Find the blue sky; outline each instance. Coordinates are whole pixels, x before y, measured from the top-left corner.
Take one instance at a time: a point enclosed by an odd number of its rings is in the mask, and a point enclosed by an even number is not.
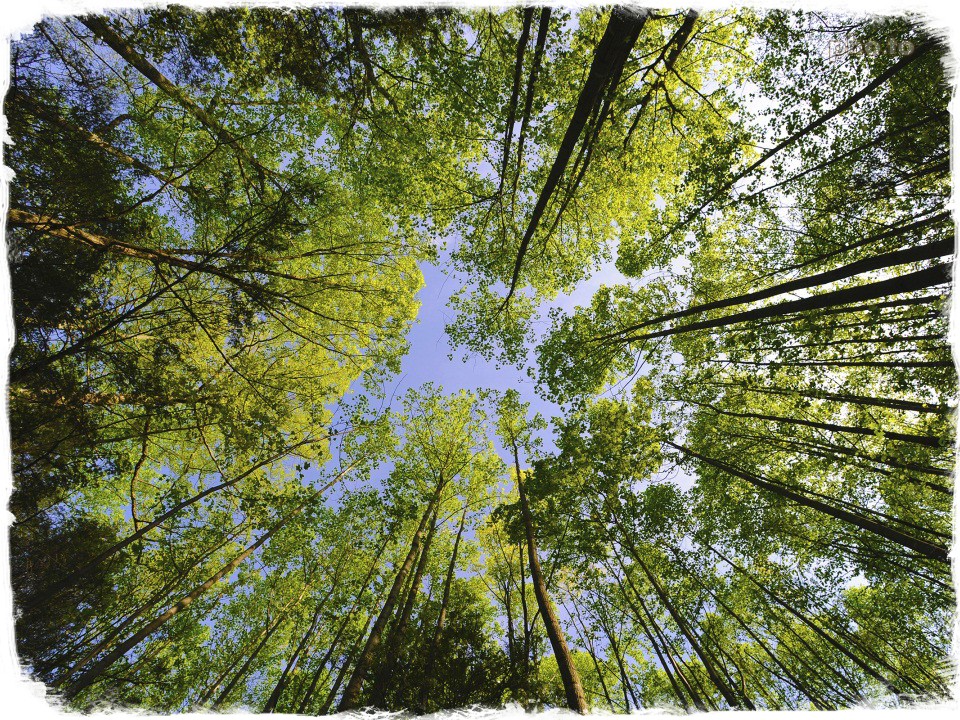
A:
[[[470,391],[484,388],[496,390],[516,389],[524,401],[530,403],[531,412],[539,412],[546,420],[562,414],[560,406],[539,396],[536,392],[534,382],[523,369],[508,365],[498,367],[496,362],[451,346],[444,327],[454,319],[448,303],[451,296],[462,288],[463,278],[457,276],[442,254],[437,263],[421,263],[425,284],[417,297],[421,305],[417,319],[409,333],[410,351],[403,361],[401,373],[389,387],[396,390],[395,397],[400,397],[408,388],[418,388],[428,381],[441,385],[446,393],[453,394],[462,389]],[[604,284],[619,284],[628,280],[615,268],[613,260],[603,264],[599,270],[578,285],[572,293],[563,295],[541,307],[541,315],[545,316],[548,308],[559,307],[570,312],[576,306],[589,304],[594,293]],[[536,357],[531,345],[527,363],[535,365]],[[546,332],[549,323],[545,319],[535,325]]]

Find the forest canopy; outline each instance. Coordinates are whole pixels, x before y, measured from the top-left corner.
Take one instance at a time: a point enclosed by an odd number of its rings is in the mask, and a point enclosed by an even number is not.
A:
[[[366,707],[422,713],[472,706],[607,710],[829,709],[946,700],[952,691],[951,628],[956,602],[950,564],[957,381],[946,315],[954,252],[946,48],[917,18],[734,9],[704,12],[623,7],[393,10],[235,7],[200,11],[175,6],[43,20],[12,44],[4,162],[14,172],[5,224],[16,342],[9,359],[8,406],[14,488],[9,500],[17,647],[24,671],[69,708],[124,707],[165,713],[233,709],[318,715]],[[435,301],[437,268],[453,286],[441,308],[450,354],[414,343],[416,325]],[[410,361],[435,370],[455,364],[459,385],[403,384]],[[475,383],[477,366],[494,370],[495,383]]]

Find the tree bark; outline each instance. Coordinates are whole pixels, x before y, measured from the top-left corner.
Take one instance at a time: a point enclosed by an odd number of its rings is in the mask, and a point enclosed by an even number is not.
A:
[[[622,71],[623,64],[629,55],[647,16],[635,17],[616,9],[611,14],[604,33],[595,51],[587,79],[582,87],[576,106],[549,173],[534,208],[519,247],[507,295],[502,307],[506,306],[516,289],[524,258],[532,238],[549,201],[564,173],[574,150],[591,114],[600,102],[604,89],[619,82],[619,73],[614,74],[617,67]]]
[[[517,478],[516,478],[527,544],[529,565],[539,609],[551,643],[564,686],[568,707],[581,714],[588,714],[589,708],[580,678],[565,639],[563,631],[555,612],[547,591],[539,560],[532,516],[525,493],[517,446],[514,442],[513,449]]]
[[[198,586],[140,630],[125,640],[76,679],[64,692],[65,699],[71,700],[81,691],[99,680],[103,673],[117,660],[179,613],[187,609],[200,597],[224,578],[228,576],[268,540],[302,512],[309,503],[317,499],[323,493],[322,489],[314,492],[269,529],[257,540],[206,581]]]
[[[440,498],[445,482],[441,479],[438,483],[435,491],[423,514],[404,562],[396,576],[386,601],[377,618],[360,655],[338,705],[338,713],[358,708],[363,683],[381,644],[384,631],[398,601],[403,586],[418,555],[426,526]]]
[[[425,708],[427,699],[434,685],[434,669],[437,655],[442,637],[449,606],[450,594],[457,561],[459,547],[465,524],[467,507],[465,503],[461,516],[458,532],[456,536],[447,573],[445,579],[440,608],[429,651],[424,673],[423,688],[421,692],[420,703],[421,708]],[[505,596],[509,598],[509,589]],[[512,619],[509,622],[512,627]]]
[[[689,456],[765,490],[790,500],[798,504],[818,511],[916,551],[929,558],[946,564],[950,563],[947,548],[914,537],[883,524],[844,509],[835,507],[817,499],[808,497],[785,486],[746,472],[726,463],[702,455],[686,447],[666,440],[665,443]]]
[[[628,343],[709,329],[713,329],[755,320],[793,314],[875,299],[889,295],[910,292],[946,283],[950,280],[950,263],[940,263],[925,269],[916,271],[893,278],[828,292],[796,300],[783,302],[712,319],[681,325],[658,331],[629,336],[630,328],[595,338],[597,342],[621,342]],[[943,254],[952,253],[952,243],[935,243],[938,247],[930,251]]]
[[[437,528],[437,518],[439,506],[436,506],[428,526],[429,530],[424,541],[400,616],[387,636],[379,669],[376,673],[370,696],[370,704],[374,707],[382,707],[389,681],[395,669],[407,632],[414,605],[419,594],[429,555],[429,551]]]

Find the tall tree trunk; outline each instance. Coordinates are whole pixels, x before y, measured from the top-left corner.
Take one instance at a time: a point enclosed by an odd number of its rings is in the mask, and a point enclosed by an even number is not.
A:
[[[323,488],[311,494],[270,528],[257,540],[206,581],[198,586],[148,624],[122,642],[104,657],[79,676],[64,692],[65,699],[69,700],[76,696],[79,692],[97,681],[112,664],[147,637],[164,625],[176,615],[190,607],[194,602],[225,577],[227,577],[259,548],[305,509],[308,504],[316,500],[323,492]]]
[[[534,8],[526,8],[523,12],[523,22],[520,36],[517,45],[513,83],[508,109],[504,139],[504,146],[499,183],[498,195],[502,192],[509,164],[510,148],[514,130],[522,76],[523,60],[529,39],[533,16]]]
[[[868,272],[936,258],[953,252],[954,244],[952,240],[942,240],[923,245],[915,246],[858,260],[843,266],[807,277],[781,283],[765,289],[694,306],[678,311],[658,316],[598,338],[600,340],[631,333],[648,326],[713,310],[750,303],[788,293],[820,286],[859,275]]]
[[[617,559],[636,601],[640,603],[640,609],[631,598],[619,577],[614,572],[614,576],[623,598],[632,612],[634,619],[638,622],[649,641],[677,697],[685,711],[689,712],[689,703],[676,678],[680,678],[696,708],[702,712],[707,712],[707,707],[680,669],[678,664],[672,655],[670,647],[628,574],[622,560],[618,555]],[[675,671],[670,671],[671,665]]]
[[[145,57],[138,52],[102,18],[88,15],[79,19],[86,26],[122,58],[201,123],[218,141],[232,148],[238,157],[246,161],[260,176],[261,184],[266,171],[241,142],[235,137],[215,118],[166,77]]]
[[[544,52],[551,14],[551,8],[540,8],[538,29],[533,60],[528,78],[517,146],[517,171],[514,175],[511,198],[511,215],[514,208],[518,182],[523,169],[523,157],[525,142],[535,94],[536,81]]]
[[[304,649],[315,631],[321,615],[322,607],[322,602],[315,609],[311,622],[284,668],[275,686],[262,711],[262,714],[273,713],[286,686],[289,673],[295,668]]]
[[[619,644],[612,626],[604,616],[603,611],[598,609],[597,616],[602,629],[606,635],[620,674],[623,687],[625,706],[628,713],[630,710],[630,703],[631,699],[635,708],[640,709],[642,704],[637,696],[631,683],[630,683],[627,671],[624,661],[624,657],[620,650]]]
[[[11,226],[24,226],[60,239],[68,240],[101,252],[105,252],[139,260],[155,265],[164,265],[184,269],[191,273],[197,273],[215,276],[234,286],[255,300],[261,300],[265,295],[269,295],[273,292],[262,285],[243,278],[240,274],[211,264],[208,259],[195,260],[188,257],[174,254],[161,249],[146,247],[110,238],[94,233],[75,224],[66,223],[53,217],[39,216],[21,209],[11,207],[8,211],[8,221]],[[20,380],[25,372],[18,369],[16,373],[11,373],[11,380]]]
[[[776,423],[789,424],[834,432],[853,434],[873,437],[877,435],[877,430],[867,428],[814,421],[797,418],[769,415],[749,412],[738,412],[722,409],[710,403],[696,401],[684,398],[683,402],[701,407],[707,408],[716,413],[725,416],[757,419]],[[901,442],[911,443],[933,448],[940,448],[942,439],[929,435],[919,435],[889,431],[883,431],[883,437]]]
[[[706,383],[712,387],[733,388],[753,393],[783,396],[797,396],[874,407],[880,407],[911,412],[945,415],[952,413],[955,409],[949,405],[921,402],[897,398],[865,396],[856,394],[828,392],[806,387],[787,388],[768,386],[759,387],[743,383]]]
[[[656,576],[642,559],[637,549],[633,544],[626,529],[621,524],[615,513],[611,512],[611,517],[621,532],[621,538],[634,562],[639,566],[650,583],[661,603],[675,623],[682,634],[701,661],[711,681],[719,691],[731,708],[738,708],[742,704],[728,685],[720,676],[716,669],[715,659],[703,646],[699,641],[693,629],[679,610],[673,603]],[[629,582],[629,575],[624,568],[627,577]]]
[[[397,604],[403,586],[411,570],[419,552],[427,524],[439,502],[445,483],[441,477],[436,489],[423,514],[419,526],[414,535],[409,552],[396,576],[386,601],[379,614],[356,664],[338,705],[338,713],[358,708],[363,683],[382,641],[382,636]]]
[[[69,133],[79,137],[127,165],[158,180],[164,186],[172,186],[195,198],[203,197],[192,185],[184,184],[185,173],[178,176],[165,174],[111,144],[103,137],[92,131],[69,122],[53,109],[46,107],[35,101],[27,94],[17,90],[11,90],[9,94],[10,99],[21,104],[37,117]]]
[[[819,626],[812,622],[806,615],[794,608],[791,604],[763,585],[740,565],[729,559],[713,546],[711,544],[710,549],[725,562],[744,576],[764,593],[780,605],[831,646],[856,664],[862,670],[885,686],[893,693],[899,695],[900,691],[896,685],[882,675],[871,666]]]
[[[813,132],[833,118],[844,113],[915,61],[936,47],[936,41],[928,40],[917,47],[914,52],[900,59],[880,74],[860,90],[846,98],[833,108],[819,116],[768,150],[755,161],[740,171],[736,173],[696,208],[668,229],[656,240],[663,241],[685,227],[740,180],[746,177],[775,155]]]
[[[914,537],[886,525],[802,494],[787,487],[741,470],[721,461],[706,457],[686,447],[666,440],[665,443],[702,462],[748,482],[758,487],[790,500],[798,504],[818,511],[916,551],[933,560],[949,564],[948,550],[944,547]]]
[[[87,575],[104,561],[143,537],[149,532],[185,508],[196,503],[215,492],[231,487],[265,466],[287,456],[293,451],[304,445],[317,442],[315,438],[306,438],[255,464],[232,479],[212,486],[178,503],[130,535],[106,549],[79,568],[69,573],[63,578],[40,594],[35,601],[24,605],[29,608],[38,606]],[[324,492],[341,479],[354,465],[350,465],[319,491]],[[330,435],[326,439],[334,436]]]
[[[588,76],[581,90],[576,106],[549,173],[537,200],[518,250],[510,284],[503,306],[507,304],[515,292],[525,255],[542,216],[553,193],[562,178],[568,163],[592,112],[596,109],[602,98],[602,94],[609,85],[617,86],[620,74],[616,68],[622,72],[624,62],[630,53],[646,20],[646,15],[637,17],[616,9],[611,14],[603,35],[595,51]]]
[[[581,681],[565,639],[564,634],[548,594],[540,565],[532,516],[526,496],[516,443],[513,442],[513,452],[517,477],[517,484],[527,544],[529,564],[539,611],[543,617],[548,637],[551,643],[564,686],[568,707],[581,714],[588,714],[589,708]]]
[[[359,590],[349,610],[344,616],[335,636],[312,676],[311,681],[297,710],[298,714],[302,714],[308,709],[309,704],[326,664],[329,662],[345,631],[353,614],[359,606],[362,598],[366,592],[370,581],[379,564],[382,555],[389,543],[390,537],[386,536],[381,544],[367,573],[359,586]]]
[[[328,712],[346,676],[346,671],[354,662],[354,658],[361,649],[363,642],[371,623],[374,619],[374,615],[372,612],[368,617],[358,639],[352,646],[349,652],[342,662],[335,681],[317,714],[324,715]]]
[[[429,552],[437,527],[438,506],[436,506],[429,522],[429,530],[425,540],[399,617],[387,636],[379,669],[376,674],[370,697],[370,704],[374,707],[382,707],[389,682],[394,671],[406,637],[410,618],[421,587],[429,556]]]
[[[233,676],[228,684],[221,692],[211,706],[211,709],[216,710],[222,706],[237,685],[246,675],[250,667],[259,654],[269,641],[272,636],[285,620],[288,613],[281,613],[277,617],[254,649],[248,656],[241,667]]]
[[[454,577],[460,542],[465,525],[467,506],[465,502],[444,583],[440,609],[429,649],[424,672],[423,684],[420,699],[420,707],[425,709],[427,699],[434,685],[435,676],[434,671],[436,659],[442,637],[448,611],[452,582]],[[506,596],[509,597],[509,589]],[[512,619],[509,624],[512,626]]]
[[[198,708],[202,707],[212,698],[214,693],[218,690],[223,682],[234,670],[240,663],[268,634],[273,624],[268,612],[265,625],[260,631],[254,634],[244,643],[242,647],[233,654],[233,658],[222,671],[217,674],[214,678],[200,694],[193,706]]]
[[[237,528],[245,528],[246,520],[239,525],[234,527],[222,541],[208,550],[202,553],[193,561],[183,567],[177,575],[166,581],[162,587],[147,600],[126,616],[120,624],[113,628],[93,647],[88,649],[86,653],[74,663],[69,674],[64,674],[55,685],[61,685],[65,683],[73,672],[89,663],[99,654],[112,646],[114,640],[131,625],[148,611],[154,609],[161,601],[165,599],[178,583],[186,579],[192,570],[239,536],[244,531]]]
[[[750,321],[817,310],[834,306],[867,301],[890,295],[912,292],[950,282],[950,263],[940,263],[927,268],[885,280],[877,281],[854,287],[836,290],[796,300],[783,302],[714,319],[701,321],[673,327],[660,331],[635,335],[618,335],[614,339],[610,333],[610,342],[632,343],[643,340],[664,337],[707,329],[714,329]]]

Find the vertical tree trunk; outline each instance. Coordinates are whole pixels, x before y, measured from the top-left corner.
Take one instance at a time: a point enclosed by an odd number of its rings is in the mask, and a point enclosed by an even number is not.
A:
[[[354,663],[354,657],[361,648],[361,645],[374,618],[372,613],[367,619],[358,639],[352,646],[348,654],[344,659],[340,667],[336,680],[327,695],[317,715],[323,715],[327,714],[346,676],[347,669]]]
[[[425,708],[427,699],[434,685],[434,669],[438,650],[441,641],[448,609],[452,582],[454,576],[460,542],[465,525],[467,507],[465,504],[461,517],[458,532],[456,536],[444,584],[440,610],[430,646],[424,673],[423,685],[420,700],[420,708]]]
[[[517,476],[517,484],[527,544],[529,565],[534,586],[534,591],[547,633],[551,643],[564,686],[568,708],[582,714],[589,713],[589,708],[578,672],[574,664],[561,627],[548,593],[540,565],[532,517],[525,493],[517,446],[514,442],[513,451]]]
[[[388,535],[381,544],[368,571],[359,586],[359,590],[350,609],[345,615],[334,638],[320,662],[311,679],[310,683],[298,708],[297,713],[302,714],[306,711],[326,664],[329,662],[345,631],[353,614],[358,607],[371,579],[379,564],[380,558],[391,540]]]
[[[240,680],[244,678],[251,665],[268,642],[270,638],[281,625],[286,617],[286,613],[279,615],[267,632],[253,651],[247,658],[242,666],[234,675],[231,680],[212,704],[211,709],[216,710],[220,708],[227,699]]]
[[[274,621],[271,622],[268,611],[265,626],[256,636],[252,636],[236,654],[234,658],[222,672],[213,680],[198,698],[195,705],[200,708],[207,703],[226,678],[247,654],[250,647],[254,646],[263,640],[271,631]],[[280,609],[275,620],[279,620],[285,617],[291,608],[300,603],[307,592],[308,588],[304,588],[296,599],[292,600]]]
[[[871,666],[819,626],[814,623],[805,615],[775,593],[764,586],[738,564],[729,559],[713,546],[709,546],[711,550],[732,567],[743,575],[764,593],[780,605],[809,628],[832,647],[839,651],[869,675],[884,685],[893,693],[899,695],[900,691],[895,684],[881,674]]]
[[[308,504],[316,500],[329,485],[314,491],[297,506],[290,511],[259,538],[220,570],[142,628],[117,646],[103,658],[78,677],[64,692],[65,699],[70,700],[78,693],[98,680],[113,663],[179,613],[187,609],[200,597],[224,578],[228,576],[259,548],[303,511]]]
[[[689,705],[686,698],[675,677],[679,677],[696,708],[702,712],[706,712],[707,708],[680,668],[671,651],[669,644],[643,601],[642,597],[634,586],[632,580],[627,573],[622,559],[618,556],[617,558],[635,598],[640,604],[640,609],[635,605],[618,576],[616,581],[625,600],[632,611],[635,619],[639,622],[671,684],[674,691],[684,710],[689,712]]]
[[[439,506],[436,506],[429,522],[429,529],[420,554],[400,616],[387,637],[379,670],[377,671],[369,703],[374,707],[380,707],[383,703],[390,678],[393,673],[406,636],[410,618],[419,593],[429,556],[429,552],[436,531]]]
[[[412,569],[420,548],[426,526],[438,503],[445,483],[441,478],[432,497],[425,510],[404,562],[397,574],[386,601],[379,614],[356,664],[338,705],[338,712],[356,709],[359,704],[362,685],[380,647],[383,633],[389,620],[393,613],[406,579]]]
[[[315,609],[311,622],[284,668],[275,686],[262,711],[263,714],[273,713],[286,686],[288,677],[291,671],[295,668],[304,649],[315,631],[321,615],[322,608],[322,604]]]

